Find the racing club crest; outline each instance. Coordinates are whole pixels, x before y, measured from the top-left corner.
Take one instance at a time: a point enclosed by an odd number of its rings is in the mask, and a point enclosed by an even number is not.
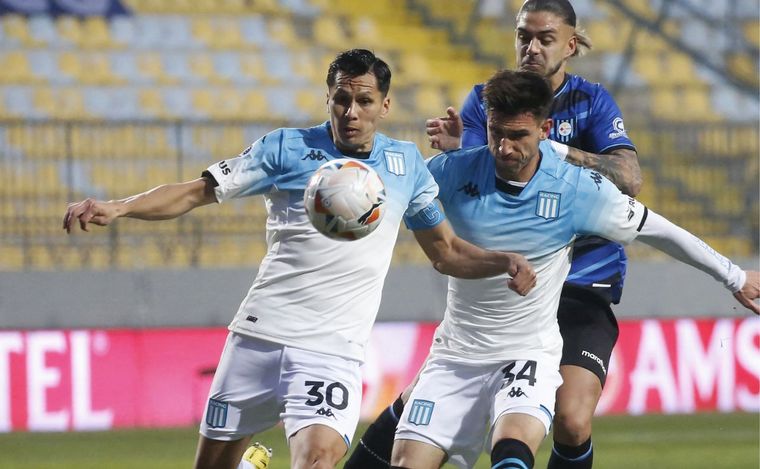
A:
[[[401,176],[405,175],[405,162],[403,153],[388,150],[384,150],[384,155],[386,163],[386,167],[389,172],[396,175]]]

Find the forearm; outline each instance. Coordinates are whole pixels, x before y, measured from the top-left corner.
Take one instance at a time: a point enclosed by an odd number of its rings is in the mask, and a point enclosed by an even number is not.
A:
[[[196,180],[182,183],[168,184],[159,186],[143,193],[113,202],[117,207],[118,217],[127,217],[148,220],[161,220],[175,218],[199,206],[208,204],[215,201],[213,189],[206,179],[201,178]]]
[[[567,147],[567,152],[566,161],[579,166],[594,170],[605,176],[619,188],[624,194],[634,197],[638,194],[641,188],[642,180],[641,172],[637,156],[635,151],[628,149],[622,149],[616,150],[608,154],[597,154],[583,151],[573,147]]]
[[[680,261],[690,265],[708,274],[725,285],[730,291],[735,292],[739,291],[745,283],[746,275],[744,271],[709,246],[705,242],[650,210],[645,223],[637,239],[663,252]]]
[[[471,244],[457,237],[441,257],[432,260],[435,270],[443,274],[464,279],[475,279],[496,276],[507,272],[512,262],[511,254],[504,252],[486,250]]]

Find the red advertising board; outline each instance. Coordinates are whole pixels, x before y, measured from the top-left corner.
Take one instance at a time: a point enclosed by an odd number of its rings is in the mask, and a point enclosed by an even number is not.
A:
[[[204,329],[0,331],[0,432],[26,431],[98,430],[122,427],[161,427],[194,425],[200,420],[210,382],[227,333],[224,328]],[[703,411],[760,411],[760,318],[741,319],[693,319],[620,321],[621,335],[609,366],[608,379],[598,413],[687,413]],[[364,368],[363,417],[371,417],[392,401],[413,377],[426,354],[436,324],[402,323],[382,323],[375,326]]]

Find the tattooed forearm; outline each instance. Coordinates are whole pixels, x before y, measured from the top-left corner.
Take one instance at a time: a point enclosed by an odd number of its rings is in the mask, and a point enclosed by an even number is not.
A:
[[[625,195],[636,196],[639,192],[641,187],[642,181],[641,173],[636,152],[629,149],[619,149],[607,154],[594,154],[570,147],[565,161],[597,171],[606,177],[618,187]]]

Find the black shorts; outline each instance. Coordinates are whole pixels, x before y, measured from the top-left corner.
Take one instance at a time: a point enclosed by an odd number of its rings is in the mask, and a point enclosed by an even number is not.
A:
[[[558,322],[563,341],[563,348],[561,365],[575,365],[585,368],[597,375],[604,387],[611,354],[619,334],[617,321],[606,298],[595,293],[589,288],[572,285],[565,283],[561,295],[558,312]]]

